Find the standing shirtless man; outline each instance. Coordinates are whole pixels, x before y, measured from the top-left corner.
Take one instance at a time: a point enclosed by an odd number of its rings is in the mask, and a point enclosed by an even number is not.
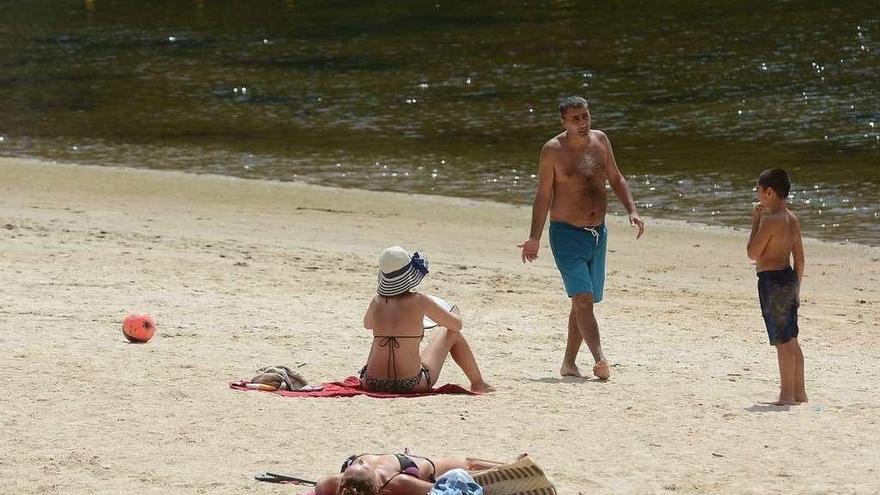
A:
[[[520,245],[523,262],[532,262],[537,258],[540,240],[548,212],[550,216],[549,236],[551,248],[568,296],[571,300],[566,350],[560,372],[564,376],[581,376],[575,361],[584,339],[595,361],[592,373],[602,381],[610,377],[610,367],[602,352],[598,326],[592,306],[602,300],[605,275],[605,258],[608,232],[604,222],[607,209],[606,180],[628,213],[630,225],[638,228],[637,239],[644,233],[644,223],[639,215],[627,183],[616,164],[609,139],[602,131],[591,129],[591,117],[588,102],[581,97],[568,96],[559,103],[560,117],[564,132],[550,139],[540,152],[538,185],[533,205],[530,237]]]

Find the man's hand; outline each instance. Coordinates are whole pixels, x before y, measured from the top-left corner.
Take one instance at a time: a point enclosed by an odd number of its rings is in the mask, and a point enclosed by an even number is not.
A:
[[[640,216],[637,212],[629,213],[629,222],[632,227],[637,227],[638,231],[636,237],[638,240],[642,236],[645,229],[644,222]]]
[[[538,255],[539,245],[539,239],[530,238],[517,246],[521,248],[521,257],[523,263],[532,262],[537,259]]]

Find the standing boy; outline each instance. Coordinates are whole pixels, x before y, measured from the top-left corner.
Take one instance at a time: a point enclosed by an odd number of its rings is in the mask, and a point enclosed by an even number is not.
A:
[[[804,364],[803,355],[797,339],[798,334],[797,313],[799,305],[799,291],[804,269],[804,254],[798,218],[787,208],[786,201],[790,188],[789,174],[783,169],[769,169],[761,173],[757,182],[757,196],[759,203],[753,210],[751,232],[747,247],[748,257],[756,261],[760,305],[771,345],[776,347],[781,381],[779,397],[772,405],[796,405],[807,401],[804,380]]]

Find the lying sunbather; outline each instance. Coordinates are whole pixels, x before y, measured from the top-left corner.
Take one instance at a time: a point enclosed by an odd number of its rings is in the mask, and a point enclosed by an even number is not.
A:
[[[473,459],[461,459],[440,457],[431,459],[406,453],[399,454],[365,454],[353,455],[344,462],[339,474],[321,478],[315,488],[315,495],[427,495],[438,478],[452,469],[464,469],[468,471],[476,471],[493,467],[494,463]]]

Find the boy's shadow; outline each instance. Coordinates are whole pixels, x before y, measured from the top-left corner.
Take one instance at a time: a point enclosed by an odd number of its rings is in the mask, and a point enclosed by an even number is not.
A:
[[[774,412],[782,412],[790,410],[790,405],[778,405],[758,403],[744,409],[749,412],[763,413]]]

